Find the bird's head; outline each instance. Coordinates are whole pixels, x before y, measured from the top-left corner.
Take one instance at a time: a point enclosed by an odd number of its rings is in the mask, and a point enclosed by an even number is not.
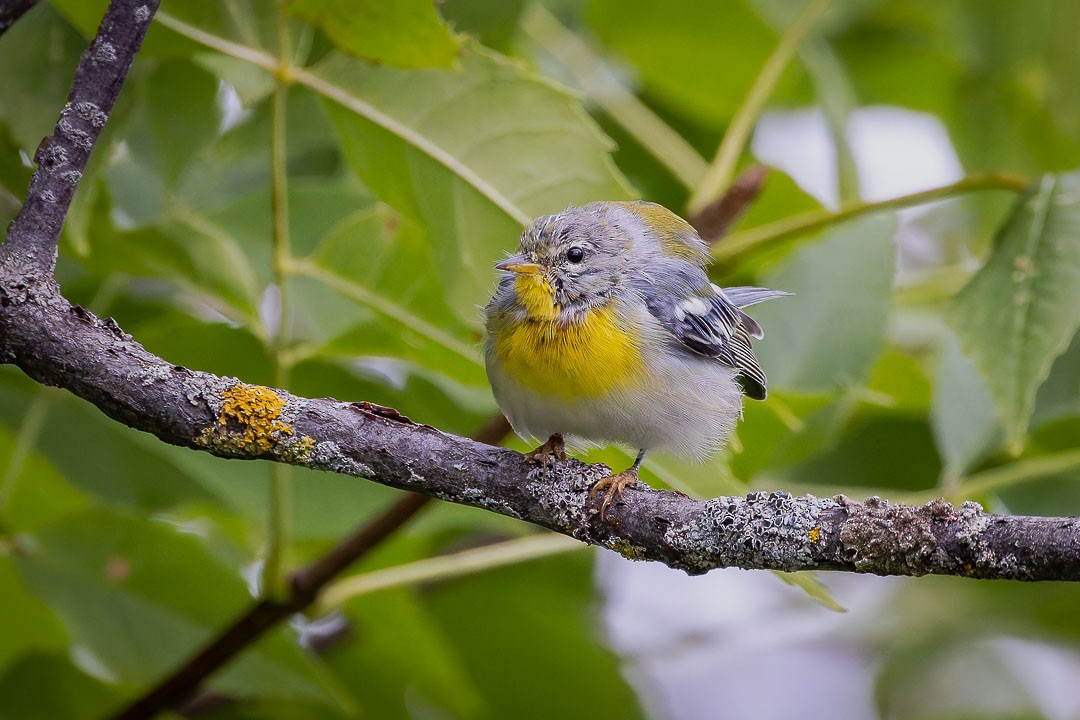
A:
[[[636,276],[648,273],[650,268],[663,258],[688,260],[700,265],[708,259],[704,244],[690,225],[660,205],[646,202],[599,202],[580,207],[571,207],[560,214],[540,217],[528,226],[521,236],[518,253],[496,264],[495,268],[508,273],[517,300],[533,318],[571,322],[593,309],[604,305]]]

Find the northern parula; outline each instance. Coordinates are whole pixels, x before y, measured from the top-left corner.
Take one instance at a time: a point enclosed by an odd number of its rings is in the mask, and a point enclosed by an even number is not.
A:
[[[741,309],[788,293],[753,287],[720,288],[710,282],[703,268],[709,261],[707,246],[689,223],[656,203],[635,201],[594,203],[537,219],[521,234],[519,252],[494,265],[503,275],[486,309],[485,365],[497,402],[518,435],[544,443],[529,455],[546,463],[551,455],[565,457],[563,435],[572,443],[623,444],[640,450],[630,469],[599,481],[592,492],[606,488],[600,516],[625,486],[634,482],[647,450],[661,449],[701,461],[724,445],[741,415],[743,395],[760,400],[766,398],[766,377],[751,350],[751,338],[763,338],[762,327]]]

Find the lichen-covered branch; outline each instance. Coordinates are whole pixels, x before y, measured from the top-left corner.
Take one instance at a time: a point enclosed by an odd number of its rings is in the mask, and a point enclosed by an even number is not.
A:
[[[23,280],[3,266],[0,270],[0,360],[16,364],[39,382],[67,388],[124,424],[155,434],[164,441],[230,458],[269,460],[342,473],[515,517],[639,559],[653,560],[697,574],[719,567],[763,568],[786,571],[824,569],[895,575],[946,574],[982,578],[1080,580],[1080,518],[1042,518],[986,515],[973,504],[955,508],[941,500],[921,507],[764,493],[702,501],[640,485],[629,489],[601,523],[588,489],[609,470],[571,460],[551,465],[546,473],[517,453],[448,434],[375,405],[308,398],[176,366],[149,353],[117,326],[65,301],[49,284],[12,292]]]
[[[112,0],[94,39],[80,59],[68,99],[51,136],[44,139],[35,153],[36,168],[22,209],[10,227],[6,242],[0,246],[0,262],[10,267],[17,265],[32,278],[50,277],[55,264],[57,245],[66,214],[91,152],[110,113],[133,61],[141,45],[160,0]]]

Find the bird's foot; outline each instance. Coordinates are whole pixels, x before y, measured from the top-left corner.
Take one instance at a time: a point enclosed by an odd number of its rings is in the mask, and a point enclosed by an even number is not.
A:
[[[548,440],[538,447],[525,455],[528,460],[534,462],[538,462],[542,465],[543,473],[543,477],[546,477],[549,462],[552,456],[559,460],[566,460],[565,446],[563,436],[559,433],[555,433],[550,436]]]
[[[590,491],[590,498],[600,491],[606,488],[600,507],[599,513],[601,522],[603,522],[606,510],[612,503],[617,495],[621,499],[624,488],[638,481],[638,469],[636,465],[622,472],[606,477],[597,482]]]

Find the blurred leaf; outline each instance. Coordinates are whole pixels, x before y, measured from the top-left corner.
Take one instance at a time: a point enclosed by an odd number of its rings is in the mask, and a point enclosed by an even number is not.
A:
[[[366,715],[381,718],[409,718],[418,705],[433,714],[454,717],[478,717],[485,702],[470,678],[467,668],[422,604],[416,601],[411,590],[393,590],[359,597],[349,601],[343,609],[352,626],[352,633],[341,646],[332,650],[326,657],[327,664],[354,693]]]
[[[1047,716],[1038,711],[1038,702],[1032,698],[1026,683],[1015,671],[1015,665],[1009,661],[1007,649],[991,641],[975,639],[961,639],[953,643],[928,642],[916,646],[906,645],[893,655],[882,669],[877,688],[877,701],[882,717],[902,719],[953,718],[957,720],[983,718],[997,718],[1013,720],[1037,720]],[[959,672],[968,679],[958,687],[954,679]]]
[[[111,688],[76,669],[67,658],[59,654],[34,653],[27,656],[0,675],[0,717],[4,720],[55,720],[60,717],[69,720],[87,720],[103,717],[117,702],[116,694]]]
[[[154,682],[205,641],[219,627],[251,602],[237,568],[225,568],[200,545],[198,536],[152,521],[97,509],[35,534],[32,552],[15,560],[22,579],[62,618],[73,644],[82,647],[85,660],[95,668],[95,673],[132,691]],[[322,673],[300,649],[279,632],[270,635],[215,677],[210,686],[220,691],[335,703]]]
[[[45,423],[36,447],[68,481],[79,490],[110,502],[153,511],[187,501],[212,502],[216,500],[197,479],[180,467],[177,459],[191,453],[187,450],[168,446],[151,436],[120,425],[89,404],[73,397],[61,396]],[[28,397],[15,389],[0,384],[0,422],[12,430],[19,427],[24,417]]]
[[[0,123],[0,189],[4,189],[21,203],[30,181],[32,170],[24,163],[20,147],[12,136],[10,127],[5,123]]]
[[[1080,325],[1080,244],[1074,241],[1080,230],[1080,173],[1046,177],[1037,189],[1021,198],[1008,222],[1003,226],[989,259],[956,298],[948,316],[964,352],[972,359],[988,387],[1011,447],[1018,447],[1029,424],[1038,386],[1045,380],[1055,359],[1063,353]]]
[[[828,231],[822,239],[802,247],[761,279],[762,285],[796,294],[750,309],[751,313],[766,330],[766,340],[755,345],[755,352],[769,377],[770,387],[807,392],[836,390],[840,386],[860,382],[872,366],[881,345],[889,304],[894,260],[893,235],[895,223],[892,217],[878,215],[856,220]]]
[[[10,465],[16,461],[16,445],[19,438],[0,425],[0,510],[4,513],[0,519],[0,528],[13,531],[31,531],[54,522],[65,515],[82,508],[88,503],[86,497],[68,483],[41,453],[32,451],[36,438],[29,438],[31,452],[22,459],[21,466],[17,471]],[[19,434],[27,431],[25,416]]]
[[[44,603],[30,593],[16,572],[13,558],[8,555],[0,555],[0,605],[0,616],[10,619],[5,624],[5,631],[0,637],[0,676],[10,666],[35,651],[62,651],[66,646],[66,638],[61,624]],[[4,717],[3,705],[0,701],[0,717]],[[0,679],[0,689],[5,684]],[[0,690],[0,699],[5,696]]]
[[[741,451],[732,457],[731,464],[735,476],[749,482],[770,467],[783,467],[799,462],[829,443],[836,432],[837,407],[827,395],[792,395],[772,390],[764,403],[744,402],[744,417],[737,429]]]
[[[67,98],[72,76],[85,43],[56,13],[48,3],[41,3],[4,33],[0,47],[0,67],[19,69],[8,74],[0,85],[0,117],[10,130],[12,138],[31,159],[40,141],[51,133]]]
[[[920,419],[908,419],[891,415],[864,413],[854,418],[834,446],[791,469],[788,474],[792,482],[803,484],[849,487],[892,488],[903,490],[921,490],[936,486],[941,472],[941,462],[936,452],[931,431],[927,424]]]
[[[791,573],[776,571],[775,575],[787,584],[801,589],[810,597],[823,606],[835,612],[847,612],[846,608],[835,599],[824,584],[819,580],[815,572],[803,572]]]
[[[868,399],[900,412],[924,415],[930,408],[932,391],[930,382],[917,360],[895,348],[886,348],[885,352],[879,357],[873,366],[867,382],[866,391]]]
[[[747,94],[760,69],[772,52],[778,40],[773,30],[742,0],[729,0],[723,3],[706,3],[684,0],[660,4],[641,0],[592,0],[587,7],[587,17],[590,28],[606,47],[632,64],[648,91],[712,126],[720,125],[731,116]]]
[[[509,61],[474,46],[463,55],[461,72],[400,70],[367,67],[334,54],[314,69],[313,83],[327,101],[326,107],[340,134],[345,156],[362,181],[386,203],[425,226],[437,250],[438,278],[454,311],[462,318],[475,318],[475,305],[486,298],[494,282],[490,264],[514,246],[523,226],[538,214],[558,212],[569,203],[628,197],[628,191],[607,154],[610,145],[572,97]],[[509,153],[515,162],[504,162]]]
[[[1000,442],[1002,434],[1000,422],[996,419],[993,404],[986,385],[973,364],[962,352],[954,334],[948,333],[943,344],[936,380],[931,419],[937,445],[944,461],[946,477],[956,478],[974,466],[983,456]]]
[[[323,29],[339,49],[361,59],[402,68],[451,67],[457,54],[459,42],[438,14],[434,3],[429,0],[289,0],[285,7],[289,13]]]
[[[1031,426],[1036,427],[1043,423],[1071,416],[1080,416],[1080,331],[1073,338],[1067,350],[1054,361],[1046,380],[1037,391]]]
[[[310,259],[317,270],[313,277],[359,305],[350,312],[331,316],[340,326],[323,348],[325,352],[336,355],[396,357],[418,363],[463,382],[484,386],[476,328],[459,321],[443,301],[439,284],[431,281],[440,274],[436,261],[436,253],[425,233],[413,223],[402,220],[384,208],[374,207],[353,212],[326,235]],[[322,301],[311,307],[327,307]]]
[[[919,0],[890,0],[886,2],[851,3],[856,9],[845,26],[835,28],[830,40],[843,59],[855,89],[864,105],[891,104],[934,113],[945,123],[962,162],[969,171],[1010,169],[1038,172],[1070,169],[1080,163],[1080,106],[1070,88],[1080,66],[1080,53],[1069,29],[1080,20],[1080,7],[1068,0],[1052,0],[1028,7],[1005,0],[948,0],[931,4]]]
[[[441,12],[457,31],[472,34],[485,46],[502,52],[507,52],[517,27],[519,17],[525,5],[525,0],[444,0],[441,6]]]
[[[218,84],[214,76],[190,63],[178,61],[161,61],[153,66],[145,78],[140,78],[133,84],[135,109],[126,120],[131,124],[125,134],[125,143],[136,163],[153,168],[157,176],[170,190],[193,157],[217,137],[222,120],[221,109],[217,101]]]
[[[600,629],[592,603],[591,554],[575,553],[500,569],[438,585],[425,596],[425,603],[464,660],[466,668],[486,702],[490,717],[539,718],[595,716],[629,718],[642,716],[636,698],[624,682],[616,659],[598,640]]]

